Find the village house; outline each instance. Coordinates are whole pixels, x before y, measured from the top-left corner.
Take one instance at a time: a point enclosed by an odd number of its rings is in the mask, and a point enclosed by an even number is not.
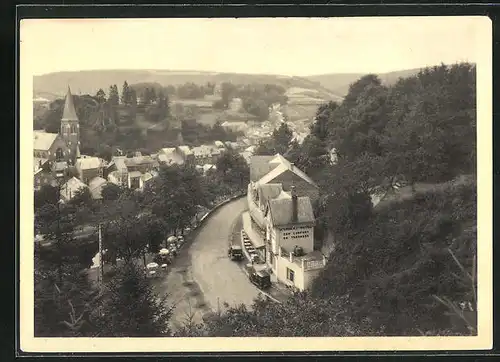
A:
[[[277,183],[282,184],[283,190],[287,192],[291,192],[291,186],[295,186],[296,191],[299,196],[308,196],[313,204],[319,199],[319,189],[315,182],[306,174],[292,163],[287,160],[279,153],[274,156],[252,156],[250,167],[250,185],[254,188],[258,185]]]
[[[239,112],[241,109],[242,111],[243,103],[243,102],[241,98],[233,98],[229,103],[229,109],[234,112]]]
[[[88,186],[82,182],[82,181],[75,177],[70,178],[65,184],[62,185],[61,190],[61,201],[63,202],[67,202],[74,198],[77,193],[84,189],[88,188]]]
[[[284,197],[269,200],[265,213],[267,227],[266,231],[267,253],[267,263],[276,275],[278,281],[302,290],[306,290],[326,264],[326,259],[320,251],[314,250],[314,230],[315,220],[311,203],[309,197],[298,197],[293,188],[289,197]]]
[[[204,175],[206,175],[209,171],[213,170],[214,171],[217,169],[215,165],[211,164],[207,164],[203,165],[197,165],[196,164],[195,169]]]
[[[157,157],[160,164],[168,165],[172,165],[176,164],[178,165],[182,165],[185,163],[184,154],[178,148],[174,147],[170,148],[163,148],[158,152],[158,156]]]
[[[126,187],[130,189],[142,189],[144,185],[144,179],[147,178],[146,174],[159,169],[159,162],[150,156],[137,155],[132,157],[118,156],[113,157],[106,170],[106,177],[108,181],[120,186]]]
[[[202,146],[194,147],[192,149],[193,154],[195,158],[195,161],[196,165],[200,165],[201,166],[205,164],[209,164],[212,163],[212,151],[211,147],[210,147],[203,145]]]
[[[266,266],[270,271],[274,280],[301,290],[307,289],[314,278],[327,263],[320,251],[314,250],[314,231],[315,219],[312,205],[319,197],[318,187],[309,177],[282,156],[278,154],[274,156],[252,156],[250,163],[250,181],[247,194],[248,211],[243,214],[243,231],[248,237]]]
[[[194,162],[195,158],[193,153],[189,146],[183,145],[179,146],[177,148],[182,155],[186,163],[190,163]]]
[[[226,121],[221,124],[221,127],[227,131],[229,130],[233,132],[241,132],[245,133],[249,128],[248,124],[244,121]]]
[[[206,164],[215,164],[217,160],[222,153],[220,149],[214,145],[202,145],[197,147],[193,147],[192,150],[194,156],[194,160],[196,165],[202,166]]]
[[[79,178],[86,184],[89,184],[90,180],[91,180],[97,177],[103,177],[103,171],[107,163],[103,159],[96,157],[83,157],[85,158],[80,158],[76,160],[75,167],[78,173]]]
[[[221,150],[227,149],[226,148],[226,147],[224,143],[222,141],[216,140],[214,143],[217,148]]]
[[[33,163],[34,181],[34,189],[39,191],[42,186],[47,185],[56,186],[56,180],[53,173],[51,171],[48,160],[46,159],[35,158]]]

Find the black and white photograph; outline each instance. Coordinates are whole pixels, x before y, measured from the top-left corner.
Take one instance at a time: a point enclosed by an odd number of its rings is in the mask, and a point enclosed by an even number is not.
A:
[[[20,26],[20,187],[21,209],[20,267],[20,319],[21,349],[28,352],[334,351],[351,350],[488,349],[492,342],[492,168],[491,21],[486,17],[442,17],[64,19],[23,19]]]

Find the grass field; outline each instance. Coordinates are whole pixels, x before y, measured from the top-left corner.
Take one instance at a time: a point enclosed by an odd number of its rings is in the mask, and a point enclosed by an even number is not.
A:
[[[213,103],[213,101],[205,99],[192,99],[194,100],[186,99],[174,99],[176,100],[172,100],[172,104],[181,104],[184,106],[194,106],[207,108],[211,108]]]
[[[301,104],[288,104],[285,109],[287,115],[290,121],[295,121],[307,118],[312,120],[315,115],[319,105],[317,104],[299,105]]]

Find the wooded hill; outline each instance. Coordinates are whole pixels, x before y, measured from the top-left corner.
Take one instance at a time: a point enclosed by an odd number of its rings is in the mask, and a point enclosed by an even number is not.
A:
[[[349,92],[350,85],[367,74],[365,73],[333,73],[329,74],[314,75],[305,77],[309,80],[320,83],[324,87],[336,94],[343,97]],[[412,69],[409,69],[384,73],[378,73],[377,75],[384,85],[389,86],[393,85],[401,78],[405,78],[416,75],[422,68],[416,68]]]

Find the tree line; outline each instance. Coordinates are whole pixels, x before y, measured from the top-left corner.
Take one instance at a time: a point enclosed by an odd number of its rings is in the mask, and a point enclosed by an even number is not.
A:
[[[221,99],[214,102],[212,108],[221,110],[228,109],[232,99],[239,98],[242,100],[242,110],[257,117],[259,120],[263,121],[267,120],[269,113],[269,108],[273,103],[286,104],[288,99],[285,94],[287,90],[283,87],[275,84],[260,84],[256,83],[252,84],[241,84],[237,85],[230,82],[223,82],[220,86],[220,93]]]

